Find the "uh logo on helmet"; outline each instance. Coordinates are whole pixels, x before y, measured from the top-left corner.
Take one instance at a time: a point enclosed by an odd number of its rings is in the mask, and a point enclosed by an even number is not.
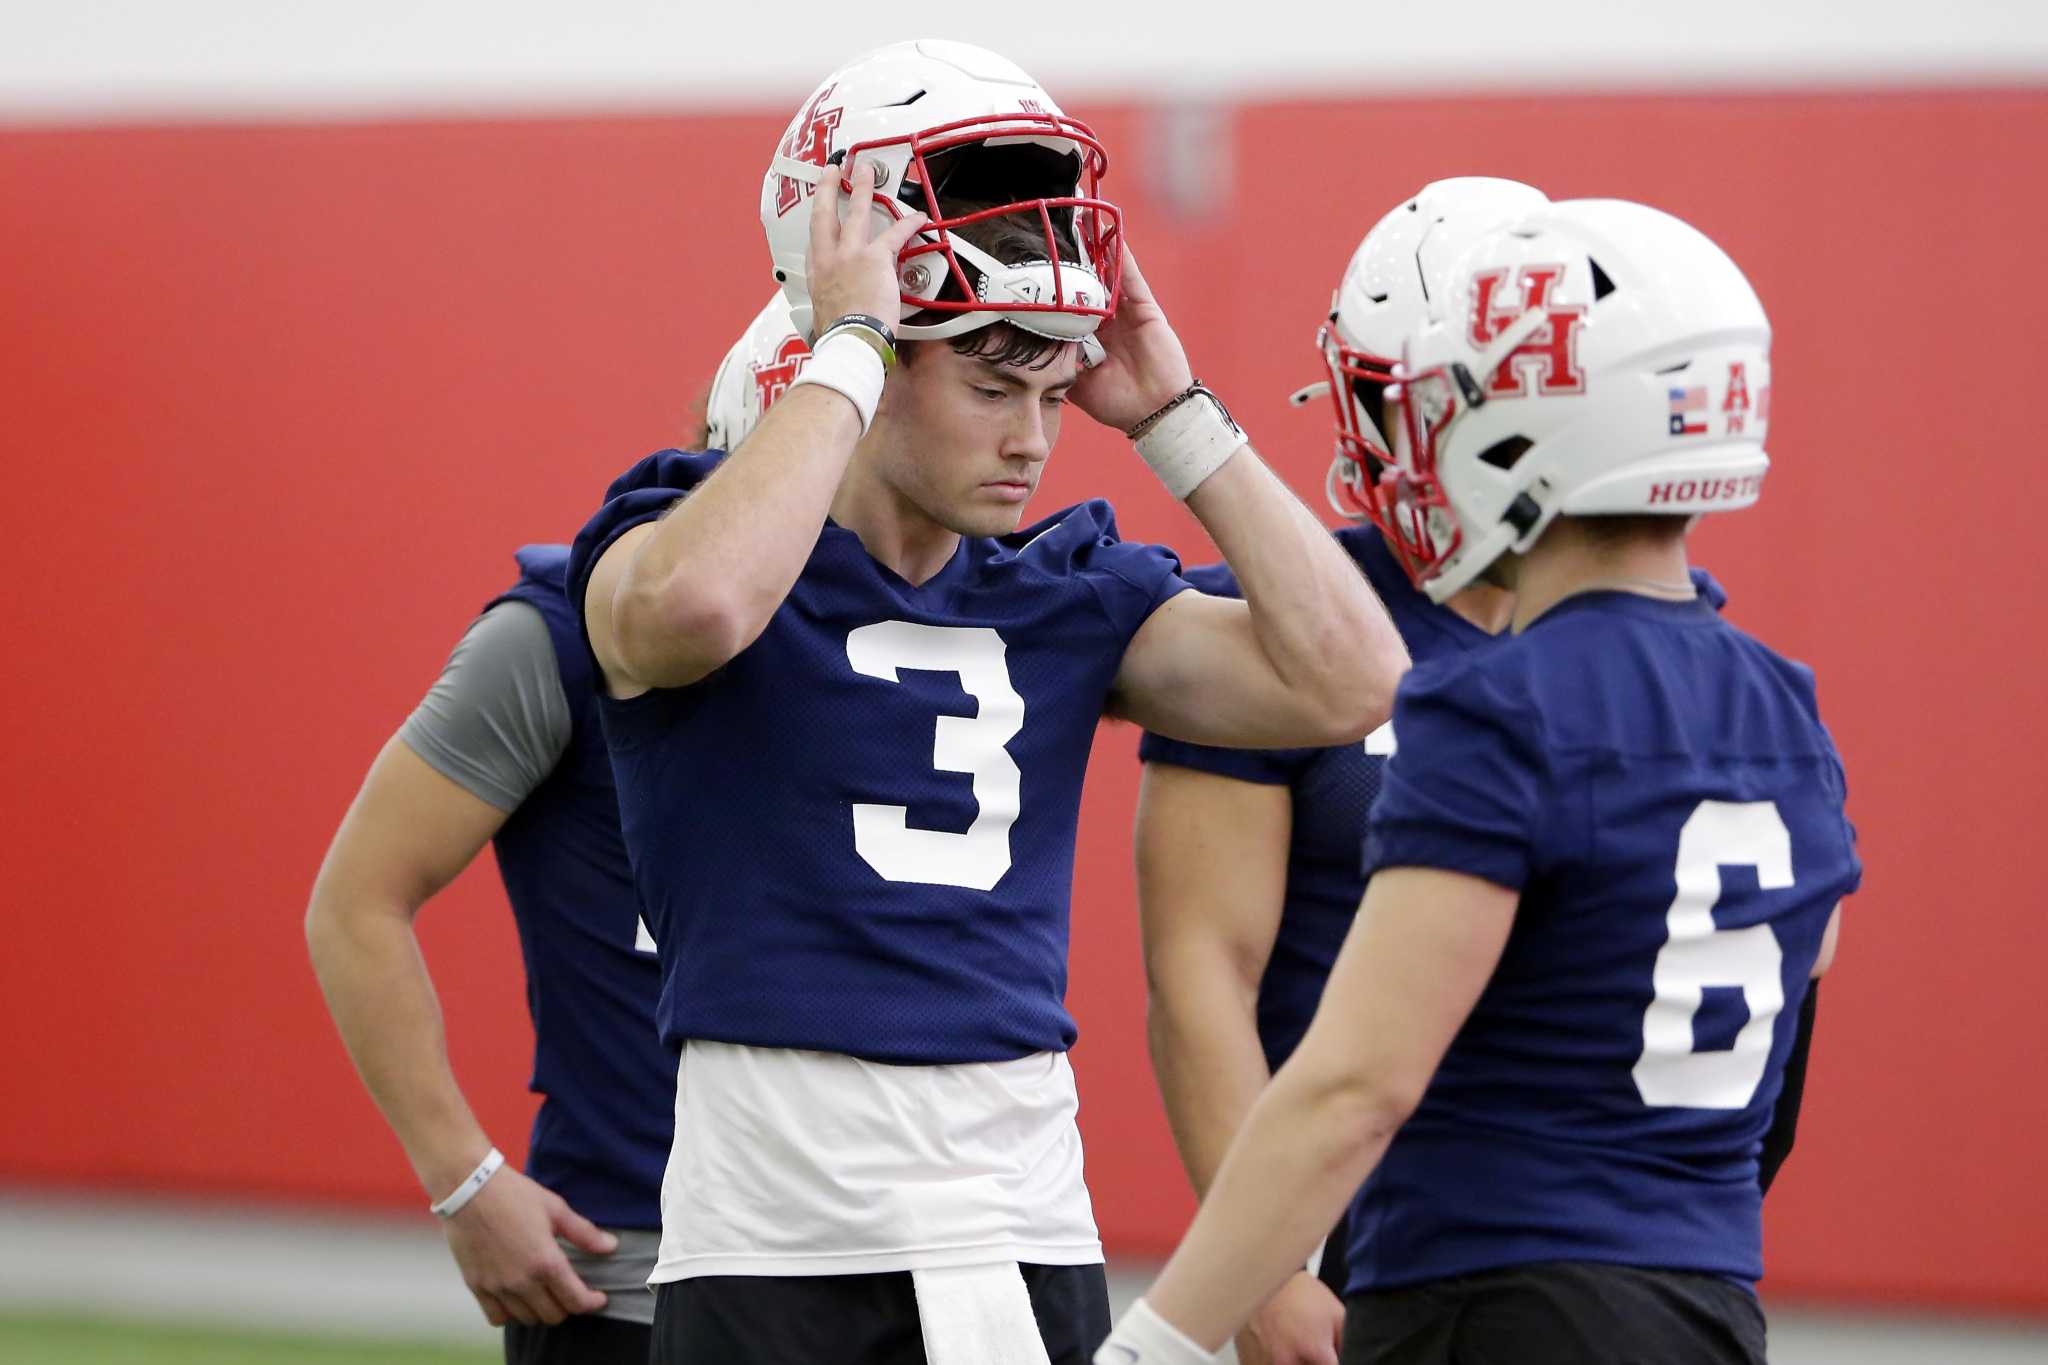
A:
[[[1109,159],[1088,125],[1065,116],[1033,78],[999,55],[965,43],[921,39],[876,49],[834,72],[808,97],[785,131],[763,179],[760,210],[773,267],[799,335],[809,339],[826,319],[813,318],[807,280],[809,228],[816,187],[828,173],[845,177],[859,161],[873,165],[876,181],[874,211],[886,223],[918,209],[931,220],[899,255],[903,339],[948,338],[1001,320],[1055,340],[1087,340],[1117,306],[1121,239],[1121,213],[1098,193]],[[969,238],[1004,242],[993,252]]]
[[[753,430],[767,410],[787,391],[811,356],[809,347],[795,330],[787,301],[779,291],[772,296],[726,354],[714,376],[706,402],[706,438],[709,449],[733,450]]]
[[[1745,507],[1757,500],[1768,464],[1769,322],[1753,290],[1734,262],[1700,231],[1660,210],[1615,199],[1551,203],[1486,231],[1449,269],[1452,287],[1408,340],[1385,403],[1392,434],[1392,466],[1381,481],[1382,529],[1416,581],[1436,601],[1446,600],[1509,550],[1527,551],[1556,515],[1693,514]]]

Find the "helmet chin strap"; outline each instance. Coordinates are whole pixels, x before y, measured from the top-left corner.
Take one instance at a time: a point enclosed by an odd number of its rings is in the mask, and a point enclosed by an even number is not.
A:
[[[1095,335],[1102,319],[1087,314],[1045,309],[1001,310],[1003,302],[1035,303],[1058,296],[1087,307],[1100,307],[1108,295],[1100,276],[1089,266],[1062,260],[1056,273],[1050,260],[1006,264],[958,236],[950,234],[952,250],[965,266],[981,275],[975,301],[985,307],[971,312],[938,313],[939,321],[905,324],[897,329],[903,339],[934,339],[958,336],[998,322],[1006,322],[1026,332],[1057,342],[1079,343],[1083,368],[1093,368],[1106,354]]]
[[[1044,324],[1048,317],[1074,318],[1070,315],[1039,312],[977,311],[948,315],[945,321],[926,325],[906,324],[896,329],[900,340],[927,340],[955,338],[1004,321],[1021,330],[1052,341],[1079,345],[1082,369],[1092,368],[1102,362],[1107,352],[1094,334],[1078,336],[1053,330]],[[1100,320],[1093,318],[1073,319],[1090,324]]]
[[[771,172],[776,175],[810,184],[814,186],[822,182],[825,168],[808,161],[799,160],[778,152],[771,160]]]

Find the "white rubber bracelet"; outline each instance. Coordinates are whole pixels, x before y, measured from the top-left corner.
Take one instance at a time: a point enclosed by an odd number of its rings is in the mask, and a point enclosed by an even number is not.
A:
[[[791,387],[811,384],[824,386],[846,397],[857,408],[864,436],[871,425],[882,393],[886,375],[884,362],[871,344],[849,330],[843,329],[823,337]]]
[[[1207,393],[1197,393],[1162,416],[1155,425],[1134,442],[1137,451],[1176,499],[1184,499],[1249,441],[1247,436]]]
[[[467,1178],[463,1180],[451,1194],[430,1206],[431,1212],[444,1219],[451,1218],[465,1207],[504,1164],[504,1156],[494,1146]]]
[[[1141,1297],[1132,1304],[1094,1357],[1095,1365],[1211,1365],[1221,1354],[1208,1352],[1155,1312]]]

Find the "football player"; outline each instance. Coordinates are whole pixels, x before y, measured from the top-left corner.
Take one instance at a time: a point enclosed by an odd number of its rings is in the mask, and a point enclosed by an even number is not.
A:
[[[659,1188],[672,1130],[674,1066],[654,1027],[660,975],[631,881],[585,644],[562,589],[568,546],[532,545],[517,552],[520,575],[467,629],[431,690],[379,754],[329,848],[306,916],[310,955],[345,1043],[441,1216],[456,1263],[489,1322],[505,1327],[504,1350],[510,1365],[609,1365],[647,1360],[654,1303],[647,1285],[659,1238]],[[471,1111],[449,1067],[434,991],[411,926],[417,911],[473,859],[491,841],[520,935],[536,1042],[531,1088],[541,1094],[525,1174],[509,1169]],[[779,293],[732,349],[714,385],[707,417],[719,438],[737,444],[777,393],[772,371],[801,350]]]
[[[1763,1362],[1759,1150],[1783,1077],[1799,998],[1832,961],[1841,901],[1861,878],[1839,759],[1817,713],[1812,676],[1723,621],[1689,578],[1684,535],[1697,514],[1748,506],[1761,491],[1769,397],[1768,322],[1747,280],[1709,239],[1672,216],[1616,200],[1543,206],[1485,234],[1453,267],[1449,295],[1410,339],[1386,401],[1395,457],[1377,493],[1390,540],[1430,598],[1443,602],[1484,575],[1517,595],[1507,638],[1422,665],[1402,683],[1393,721],[1398,736],[1364,844],[1369,883],[1306,1038],[1252,1108],[1180,1250],[1096,1358],[1119,1365],[1206,1360],[1298,1266],[1350,1196],[1351,1284],[1343,1362]]]
[[[1358,848],[1394,735],[1385,725],[1359,744],[1307,749],[1252,750],[1185,743],[1148,732],[1139,748],[1144,767],[1136,825],[1137,881],[1150,997],[1148,1019],[1153,1062],[1179,1153],[1198,1194],[1206,1192],[1231,1138],[1264,1085],[1302,1038],[1364,888]],[[1381,218],[1353,254],[1317,340],[1338,412],[1337,445],[1325,487],[1334,510],[1355,523],[1335,533],[1385,604],[1417,663],[1484,644],[1505,625],[1513,598],[1499,587],[1474,582],[1438,606],[1415,587],[1370,520],[1379,479],[1391,460],[1380,434],[1381,396],[1406,335],[1424,316],[1430,290],[1448,287],[1445,269],[1481,232],[1512,213],[1545,202],[1541,191],[1513,181],[1468,176],[1431,183]],[[1236,1343],[1242,1365],[1315,1365],[1334,1361],[1342,1328],[1346,1251],[1341,1221],[1310,1268],[1290,1278]],[[1239,595],[1227,566],[1213,564],[1185,574],[1203,592]]]
[[[800,376],[737,453],[722,462],[665,452],[629,470],[577,542],[570,580],[608,689],[602,707],[626,833],[666,973],[661,1034],[679,1053],[675,1140],[665,1188],[654,1359],[664,1362],[1085,1362],[1109,1326],[1102,1255],[1081,1170],[1064,996],[1068,905],[1082,775],[1098,719],[1110,713],[1189,741],[1256,744],[1354,742],[1383,719],[1405,655],[1384,611],[1341,548],[1265,468],[1217,400],[1197,383],[1097,184],[1107,162],[1097,139],[1009,61],[958,43],[884,47],[828,77],[790,125],[764,184],[762,207],[776,274],[814,348]],[[1243,602],[1188,593],[1170,552],[1120,540],[1108,505],[1090,501],[1017,529],[1069,406],[1132,436],[1142,457],[1205,523],[1244,586]]]

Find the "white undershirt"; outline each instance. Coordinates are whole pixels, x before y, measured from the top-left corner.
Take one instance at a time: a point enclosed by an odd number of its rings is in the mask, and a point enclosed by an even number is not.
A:
[[[1046,1053],[1002,1063],[894,1067],[835,1054],[695,1041],[686,1044],[678,1070],[675,1137],[662,1187],[663,1240],[651,1284],[708,1275],[796,1276],[912,1270],[1006,1261],[1059,1265],[1098,1264],[1104,1260],[1083,1175],[1073,1074],[1065,1054]]]

